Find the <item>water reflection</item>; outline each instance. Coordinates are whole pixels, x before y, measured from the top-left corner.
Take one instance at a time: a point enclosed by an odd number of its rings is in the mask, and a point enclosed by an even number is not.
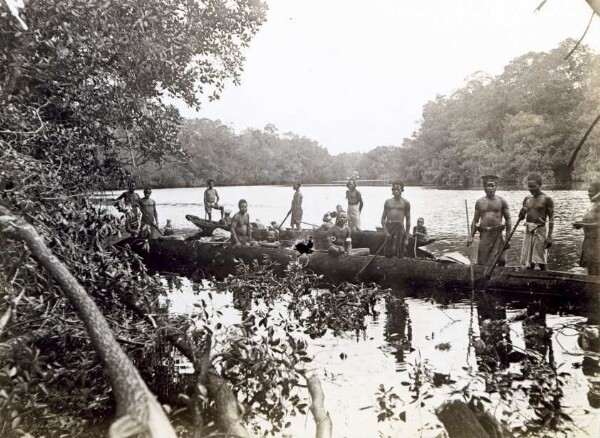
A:
[[[412,328],[409,313],[409,307],[404,297],[396,297],[392,296],[385,299],[385,304],[387,317],[384,334],[385,339],[391,347],[397,362],[403,369],[405,365],[405,355],[415,350],[411,350],[412,334]]]

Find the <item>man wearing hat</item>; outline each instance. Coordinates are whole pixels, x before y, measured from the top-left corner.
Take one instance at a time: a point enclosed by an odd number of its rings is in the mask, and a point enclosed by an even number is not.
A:
[[[481,177],[486,195],[476,201],[474,217],[471,226],[471,242],[478,230],[480,235],[477,258],[477,264],[491,266],[498,255],[504,246],[504,239],[501,232],[506,228],[507,232],[511,229],[511,222],[509,208],[507,202],[501,197],[495,194],[499,177],[495,175],[485,175]],[[504,252],[500,257],[497,264],[503,267],[506,263],[506,253]],[[503,217],[505,222],[502,222]]]

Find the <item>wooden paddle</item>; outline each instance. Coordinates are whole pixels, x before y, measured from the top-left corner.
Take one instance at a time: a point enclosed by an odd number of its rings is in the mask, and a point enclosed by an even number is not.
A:
[[[278,227],[278,229],[282,229],[281,228],[283,224],[287,219],[291,213],[291,210],[290,210],[282,221]]]
[[[495,269],[496,265],[504,252],[507,249],[509,242],[521,221],[523,218],[519,218],[516,223],[512,229],[503,246],[496,256],[492,265],[486,269],[484,276],[485,281],[483,291],[487,290],[488,283],[494,269]]]
[[[402,226],[402,224],[401,224],[390,234],[389,238],[386,235],[383,243],[375,253],[371,259],[367,261],[363,267],[358,271],[355,277],[357,280],[360,276],[374,260],[379,254],[386,245],[388,241],[388,239],[393,237]]]

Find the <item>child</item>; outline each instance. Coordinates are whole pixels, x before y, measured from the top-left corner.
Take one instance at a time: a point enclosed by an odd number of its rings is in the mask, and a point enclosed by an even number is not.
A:
[[[418,244],[419,243],[429,240],[426,227],[424,225],[424,218],[420,217],[417,221],[417,225],[413,228],[413,235],[417,240]]]

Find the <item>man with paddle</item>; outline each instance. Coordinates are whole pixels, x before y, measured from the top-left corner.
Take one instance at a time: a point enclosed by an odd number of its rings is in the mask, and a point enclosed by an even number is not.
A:
[[[402,198],[402,193],[404,189],[404,183],[400,181],[394,181],[392,184],[392,190],[393,198],[386,200],[384,206],[381,222],[385,235],[385,256],[403,258],[407,234],[410,229],[410,204],[407,200]]]
[[[526,196],[523,202],[523,206],[519,215],[520,220],[525,219],[525,233],[521,255],[521,262],[522,266],[528,269],[534,269],[537,265],[540,270],[546,270],[547,260],[547,250],[552,244],[552,238],[554,223],[554,204],[553,199],[541,191],[542,181],[542,176],[538,173],[532,172],[527,177],[527,185],[531,195]]]
[[[479,231],[480,235],[477,258],[477,264],[490,266],[494,264],[496,258],[498,266],[505,266],[506,262],[506,255],[504,250],[509,247],[505,243],[502,232],[506,228],[507,231],[511,229],[511,222],[509,208],[507,202],[501,197],[495,194],[499,177],[494,175],[484,175],[481,178],[486,196],[481,198],[476,201],[474,217],[471,226],[471,237],[468,244],[470,245],[477,231]],[[505,224],[501,223],[504,217]]]

